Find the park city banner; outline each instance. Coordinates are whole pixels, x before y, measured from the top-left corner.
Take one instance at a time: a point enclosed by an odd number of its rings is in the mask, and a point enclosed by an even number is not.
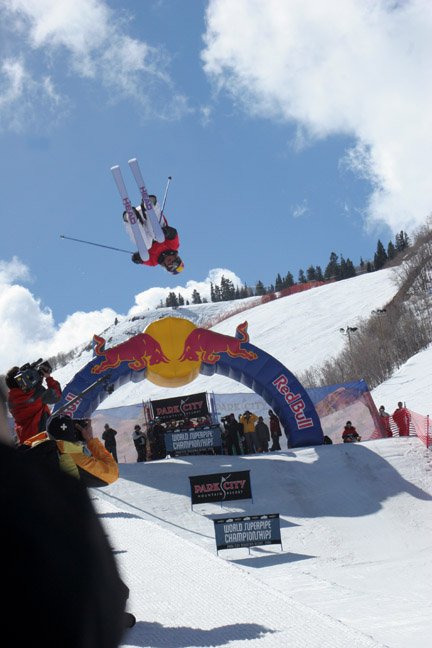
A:
[[[191,504],[196,504],[208,502],[214,502],[249,499],[252,499],[251,485],[250,480],[250,470],[227,473],[221,473],[202,475],[189,476],[191,491]]]
[[[167,454],[197,454],[204,451],[212,450],[216,450],[221,453],[222,442],[220,426],[216,425],[201,429],[189,429],[173,432],[166,432],[164,437]]]
[[[203,418],[208,417],[209,413],[207,402],[207,395],[205,392],[187,396],[158,400],[152,400],[151,403],[154,417],[158,417],[163,422],[175,420],[180,420],[194,418]]]
[[[279,514],[275,513],[273,514],[255,515],[236,517],[214,519],[215,538],[216,542],[217,550],[275,544],[282,544],[281,539]]]

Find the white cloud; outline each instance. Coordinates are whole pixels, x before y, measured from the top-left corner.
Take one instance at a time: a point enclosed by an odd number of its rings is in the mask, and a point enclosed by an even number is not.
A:
[[[296,205],[292,207],[292,214],[293,218],[300,218],[302,217],[309,212],[309,208],[307,199],[303,199],[302,203]]]
[[[20,132],[31,127],[36,131],[42,123],[38,121],[38,115],[44,115],[44,124],[51,123],[65,113],[69,103],[57,91],[51,77],[45,76],[38,78],[33,78],[21,57],[4,59],[0,64],[0,114],[3,130],[6,126],[11,131]],[[46,119],[49,114],[50,120]]]
[[[408,0],[400,4],[383,0],[330,0],[324,3],[313,0],[210,0],[207,11],[207,27],[203,57],[205,71],[220,89],[225,89],[251,114],[298,124],[303,142],[305,133],[313,140],[336,134],[350,135],[358,142],[345,160],[371,182],[372,188],[366,216],[369,226],[377,221],[386,222],[393,231],[419,226],[431,211],[429,159],[432,146],[432,88],[430,70],[432,55],[432,12],[429,0]]]
[[[179,285],[176,287],[155,287],[147,290],[135,296],[135,305],[130,310],[128,315],[132,316],[148,309],[159,307],[161,300],[163,304],[171,291],[176,294],[180,293],[186,301],[192,302],[192,294],[195,289],[199,293],[202,299],[205,298],[210,302],[211,284],[219,285],[223,276],[232,282],[234,286],[240,288],[243,284],[240,278],[231,271],[227,269],[216,268],[209,271],[209,276],[202,281],[189,280],[185,286]]]
[[[0,0],[4,18],[3,30],[14,37],[15,58],[21,60],[21,66],[30,68],[36,51],[45,54],[45,64],[52,73],[55,57],[66,60],[72,73],[80,77],[99,81],[107,90],[112,101],[127,97],[139,103],[141,117],[158,116],[165,119],[174,119],[189,111],[187,98],[176,91],[168,70],[170,58],[162,47],[153,47],[126,34],[124,30],[126,20],[122,18],[102,0]],[[58,102],[58,95],[54,90],[54,81],[50,78],[50,89],[46,85],[47,74],[41,84],[52,100],[53,108]],[[24,95],[24,86],[15,89],[15,106]],[[36,74],[28,72],[28,78]],[[9,104],[12,98],[9,90]]]
[[[1,325],[0,348],[0,373],[4,372],[13,365],[35,360],[39,357],[49,357],[61,351],[67,352],[76,346],[92,339],[94,332],[99,332],[112,323],[116,315],[113,310],[108,308],[88,313],[79,312],[70,316],[57,327],[51,310],[42,306],[41,301],[17,281],[28,281],[30,270],[15,257],[11,262],[0,261],[0,317]]]
[[[29,289],[19,283],[29,281],[30,274],[29,269],[15,256],[10,262],[0,260],[0,319],[1,325],[0,348],[0,374],[5,372],[12,366],[34,361],[40,357],[47,358],[62,352],[68,352],[77,346],[91,341],[94,333],[100,333],[114,322],[115,318],[123,317],[110,308],[86,312],[79,311],[69,315],[61,324],[56,324],[53,313],[49,308],[43,307],[40,300],[31,293]],[[230,269],[211,269],[208,277],[202,281],[188,281],[185,286],[152,288],[135,296],[135,304],[129,311],[128,316],[140,313],[145,310],[159,306],[161,299],[163,303],[170,292],[181,293],[185,299],[191,301],[193,289],[197,290],[202,298],[206,297],[210,302],[210,284],[220,284],[222,276],[231,281],[235,287],[243,285],[241,281]]]

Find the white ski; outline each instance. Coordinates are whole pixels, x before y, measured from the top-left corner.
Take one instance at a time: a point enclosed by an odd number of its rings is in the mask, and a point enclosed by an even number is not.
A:
[[[115,164],[111,169],[112,174],[122,200],[125,210],[127,214],[127,218],[141,258],[144,262],[149,259],[149,253],[142,234],[138,220],[134,211],[128,195],[121,171],[119,166]]]
[[[159,242],[163,242],[165,238],[158,216],[150,199],[147,191],[137,159],[133,158],[128,161],[129,166],[139,189],[146,213],[146,215],[153,231],[153,238]]]

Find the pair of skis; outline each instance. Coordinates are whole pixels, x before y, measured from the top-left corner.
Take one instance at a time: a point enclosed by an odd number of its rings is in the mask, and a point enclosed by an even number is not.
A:
[[[119,165],[111,166],[111,171],[122,201],[129,225],[137,246],[141,259],[146,262],[149,258],[149,248],[153,239],[161,243],[164,239],[164,234],[153,204],[150,199],[142,175],[137,159],[133,158],[127,162],[133,175],[140,193],[142,202],[144,206],[146,220],[145,227],[140,223],[129,198],[125,183]]]

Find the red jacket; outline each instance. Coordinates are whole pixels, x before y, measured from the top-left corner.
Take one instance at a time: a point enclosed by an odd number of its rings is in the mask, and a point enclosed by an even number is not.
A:
[[[41,431],[45,428],[44,424],[46,419],[51,413],[49,406],[43,402],[41,395],[37,396],[38,388],[25,392],[18,388],[10,388],[8,396],[8,405],[15,422],[15,431],[21,444]],[[48,389],[52,390],[52,397],[49,402],[55,402],[61,398],[61,388],[59,382],[49,375],[46,379]],[[42,422],[42,428],[39,427]]]
[[[393,414],[393,419],[397,426],[399,430],[399,436],[409,436],[410,419],[410,415],[408,409],[404,407],[400,408],[397,408]]]
[[[344,441],[349,438],[352,438],[359,439],[360,437],[355,427],[351,425],[352,426],[345,426],[342,434],[342,438]]]
[[[144,265],[155,266],[159,264],[158,260],[161,254],[166,251],[171,250],[174,252],[178,251],[180,243],[177,231],[173,228],[168,226],[169,227],[163,228],[170,230],[166,235],[174,237],[172,238],[167,238],[162,242],[154,241],[149,251],[149,259],[143,262]]]

